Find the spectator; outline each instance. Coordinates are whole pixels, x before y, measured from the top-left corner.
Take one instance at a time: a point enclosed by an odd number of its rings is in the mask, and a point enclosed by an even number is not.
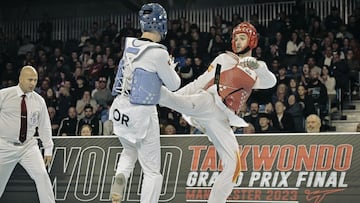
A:
[[[48,97],[46,96],[47,94],[47,90],[50,88],[51,84],[50,86],[50,81],[46,79],[45,79],[39,83],[41,83],[41,85],[35,89],[36,92],[40,94],[43,98],[44,98]]]
[[[178,123],[179,120],[181,116],[181,114],[177,112],[172,109],[166,107],[162,107],[162,106],[158,108],[159,115],[160,119],[160,122],[163,121],[166,123]]]
[[[307,63],[308,63],[308,59],[312,57],[314,62],[319,62],[320,66],[321,66],[321,65],[324,60],[323,50],[320,50],[319,47],[318,42],[313,42],[311,46],[311,52],[309,53],[305,56],[305,60],[303,60]],[[326,47],[328,46],[323,46]]]
[[[340,47],[341,40],[339,39],[334,39],[331,45],[333,53],[334,52],[339,52],[340,59],[345,59],[345,55],[343,51]]]
[[[56,110],[55,108],[50,106],[50,107],[46,108],[48,109],[48,113],[50,118],[52,133],[53,136],[57,135],[58,130],[60,121],[59,120],[59,119],[56,114]]]
[[[356,16],[354,15],[350,15],[349,18],[347,26],[347,31],[349,31],[355,38],[359,39],[360,36],[360,32],[358,28],[359,28],[359,22]]]
[[[39,80],[42,80],[45,76],[49,76],[50,74],[51,69],[51,65],[48,60],[48,56],[47,53],[38,51],[40,52],[38,57],[37,64],[37,68],[38,70],[42,70],[41,77],[39,77]]]
[[[288,86],[286,85],[287,84],[281,83],[277,85],[276,92],[273,94],[272,99],[272,103],[274,104],[278,101],[280,101],[284,103],[287,102],[288,94],[289,90],[288,92]]]
[[[34,54],[35,52],[35,45],[32,43],[29,35],[26,35],[23,39],[22,44],[19,48],[17,52],[17,55],[20,56],[24,56],[28,53]],[[24,63],[23,65],[25,65]]]
[[[327,36],[323,38],[322,37],[321,44],[321,51],[326,51],[324,50],[328,47],[331,47],[332,50],[332,41],[333,39],[331,37]]]
[[[92,136],[92,127],[90,125],[86,124],[85,124],[81,126],[80,132],[80,136]]]
[[[178,122],[179,123],[175,126],[176,128],[176,134],[190,134],[190,131],[191,127],[187,122],[181,115]]]
[[[266,33],[267,31],[266,27],[264,27],[261,23],[260,25],[258,14],[252,14],[250,17],[250,22],[256,29],[259,35],[260,35],[259,44],[262,44],[264,39],[262,38],[265,37],[267,33]],[[243,20],[240,19],[241,21],[237,23],[237,24],[243,21]],[[235,23],[237,22],[233,22],[231,23]],[[259,58],[258,60],[260,60]]]
[[[304,48],[304,43],[299,37],[297,32],[292,32],[291,37],[291,39],[287,42],[286,51],[286,60],[285,65],[290,66],[288,65],[294,64],[298,64],[298,57],[300,50]]]
[[[102,33],[100,26],[99,28],[99,23],[97,22],[93,22],[88,32],[90,37],[96,39],[96,40],[100,40]]]
[[[303,132],[304,130],[304,120],[305,118],[303,114],[303,107],[300,103],[296,101],[296,99],[295,95],[290,95],[287,102],[288,104],[287,110],[286,110],[293,118],[295,125],[294,124],[295,130],[295,132]]]
[[[249,113],[247,111],[247,104],[244,102],[240,107],[237,113],[236,113],[239,117],[243,118],[247,115],[249,115]]]
[[[114,83],[115,76],[117,68],[117,66],[116,65],[113,57],[108,57],[106,64],[104,66],[104,74],[108,81],[109,81],[108,84],[109,84],[108,87],[112,87]]]
[[[336,7],[332,7],[331,10],[330,14],[327,16],[326,17],[324,21],[324,24],[327,31],[331,31],[335,32],[339,30],[339,27],[343,24],[343,20],[339,17],[339,9]]]
[[[306,119],[306,132],[309,133],[319,133],[321,128],[321,121],[320,117],[315,114],[313,114],[309,115]]]
[[[266,104],[265,103],[265,108],[264,113],[271,114],[275,113],[274,112],[274,108],[272,103],[270,102]]]
[[[287,41],[286,40],[281,32],[277,32],[274,39],[270,39],[270,45],[269,50],[270,52],[270,56],[273,60],[273,58],[277,58],[279,59],[279,63],[283,63],[284,58],[286,53],[286,45]]]
[[[250,114],[244,117],[244,119],[247,123],[251,123],[254,127],[255,129],[259,129],[260,125],[259,127],[259,123],[258,119],[259,120],[258,116],[259,112],[259,106],[258,102],[254,101],[253,100],[250,104]]]
[[[185,63],[186,58],[188,55],[188,51],[186,47],[182,45],[182,46],[179,47],[179,54],[175,56],[173,57],[175,57],[174,62],[177,62],[178,64],[177,68],[176,66],[178,72],[180,71],[183,66],[184,68],[186,64]]]
[[[288,91],[288,95],[295,95],[295,97],[298,93],[297,92],[298,83],[296,79],[292,78],[290,78]]]
[[[331,47],[325,47],[324,59],[323,64],[329,66],[331,65],[333,58],[333,52]]]
[[[275,130],[271,125],[271,115],[266,113],[260,113],[259,116],[259,124],[260,128],[257,130],[254,131],[257,133],[267,133],[276,132],[276,128]]]
[[[289,74],[291,77],[292,78],[297,82],[295,83],[299,83],[301,80],[301,72],[300,74],[299,70],[300,72],[299,67],[297,64],[292,64],[290,67],[290,72]]]
[[[89,68],[88,75],[89,73],[90,84],[94,84],[95,80],[102,74],[103,68],[104,67],[103,58],[101,54],[96,54],[95,61],[94,63],[89,66]]]
[[[302,68],[301,81],[302,85],[307,86],[310,82],[310,69],[308,65],[309,64],[304,64]]]
[[[22,61],[21,65],[30,65],[34,66],[36,65],[35,63],[34,52],[30,52],[30,51],[26,53]]]
[[[136,31],[133,27],[132,25],[136,23],[133,22],[133,19],[127,18],[125,22],[125,24],[121,29],[119,32],[119,35],[122,36],[134,36]]]
[[[75,102],[76,101],[80,100],[83,96],[85,91],[89,91],[89,92],[91,91],[87,84],[86,78],[84,76],[80,76],[76,78],[76,84],[74,90],[74,94],[73,94]]]
[[[220,34],[216,34],[212,45],[210,48],[210,53],[209,51],[210,57],[210,59],[213,59],[214,58],[222,52],[224,52],[226,49],[226,45],[223,40],[222,36]]]
[[[310,25],[315,21],[317,20],[320,21],[320,18],[316,12],[316,9],[314,8],[309,8],[307,14],[307,16],[305,16],[306,20],[306,22],[309,26]]]
[[[349,58],[347,56],[348,51],[351,50],[352,50],[352,48],[350,44],[350,38],[346,37],[345,38],[344,37],[341,45],[340,49],[342,52],[343,50],[344,56],[345,59]]]
[[[201,58],[197,57],[194,58],[193,71],[193,79],[196,79],[201,75],[207,70],[207,68],[204,64]]]
[[[278,74],[278,71],[281,64],[280,65],[280,61],[279,58],[274,58],[271,60],[271,64],[269,68],[270,71],[276,74]]]
[[[65,65],[67,60],[67,56],[63,53],[61,48],[59,47],[55,47],[53,52],[51,56],[49,57],[49,61],[50,65],[54,67],[50,72],[53,74],[56,72],[59,72],[63,64],[65,63]],[[68,71],[71,69],[67,69]],[[58,63],[60,62],[61,64]]]
[[[84,108],[85,116],[86,117],[84,117],[78,121],[77,128],[77,134],[80,135],[81,129],[84,124],[87,124],[91,126],[93,135],[102,135],[102,123],[94,114],[93,108],[91,104],[87,104]]]
[[[178,72],[180,76],[181,80],[181,85],[184,86],[190,82],[194,80],[193,75],[193,69],[192,58],[188,57],[185,57],[185,66],[181,67],[179,71]]]
[[[94,87],[91,91],[91,97],[93,98],[95,93],[97,92],[100,87],[99,81],[97,80],[96,80],[92,87]]]
[[[176,134],[176,129],[173,124],[167,124],[164,129],[164,134],[167,135],[171,135]]]
[[[103,135],[112,135],[114,134],[113,129],[113,124],[112,120],[105,120],[107,121],[103,122]]]
[[[111,106],[112,102],[113,101],[109,101],[109,103],[108,101],[105,107],[101,112],[99,118],[100,116],[100,119],[103,123],[107,121],[108,119],[109,121],[109,110]]]
[[[90,91],[85,90],[83,94],[82,99],[78,100],[76,104],[76,110],[78,114],[78,118],[80,119],[84,117],[85,115],[84,109],[87,104],[89,104],[91,105],[93,110],[93,114],[95,114],[97,111],[98,105],[96,101],[97,100],[92,99],[90,93]]]
[[[258,60],[267,61],[268,59],[263,52],[263,48],[259,46],[255,49],[255,52],[253,53],[253,57],[257,59]]]
[[[56,94],[52,88],[48,88],[46,92],[46,96],[44,98],[45,101],[47,106],[50,107],[50,106],[55,107],[58,105],[58,101],[56,95]]]
[[[314,104],[316,108],[317,114],[322,118],[327,114],[328,96],[327,90],[324,84],[321,83],[319,79],[320,74],[319,73],[314,71],[314,72],[310,72],[311,78],[310,82],[307,87],[308,89],[308,93],[313,99]]]
[[[95,99],[98,105],[98,109],[97,111],[101,113],[101,111],[105,110],[107,107],[108,103],[112,102],[113,98],[111,91],[107,86],[107,78],[104,76],[100,76],[98,80],[99,84],[99,88],[97,90],[94,94],[93,99]]]
[[[253,134],[257,131],[255,131],[255,128],[250,122],[248,126],[249,127],[244,127],[243,130],[243,134]]]
[[[287,75],[287,67],[285,65],[281,65],[278,70],[277,81],[277,85],[282,84],[286,84],[284,85],[289,86],[289,82],[290,78]]]
[[[73,136],[77,135],[76,133],[77,121],[78,123],[76,108],[73,106],[69,108],[68,112],[68,116],[62,119],[60,123],[60,127],[59,127],[57,135],[60,136]]]
[[[306,87],[303,85],[299,85],[297,90],[298,94],[297,96],[297,100],[301,105],[303,109],[303,113],[304,117],[306,117],[311,114],[315,114],[316,112],[314,103],[313,98],[309,95],[308,95]]]
[[[275,114],[272,118],[273,127],[279,131],[277,132],[286,133],[284,132],[292,133],[290,132],[295,132],[295,124],[291,114],[290,114],[285,111],[287,109],[282,101],[277,101],[275,104]]]
[[[268,27],[270,36],[274,36],[275,33],[279,33],[283,31],[284,30],[286,25],[285,24],[286,13],[282,11],[278,13],[277,13],[275,18],[271,20]]]
[[[354,52],[352,49],[348,49],[346,53],[346,59],[345,61],[347,65],[349,68],[349,74],[350,78],[351,88],[352,95],[356,95],[357,93],[358,87],[356,86],[359,86],[359,80],[360,64],[359,60],[354,56]]]
[[[10,84],[15,84],[18,80],[18,74],[14,67],[13,63],[11,62],[7,62],[5,65],[5,71],[1,73],[1,85],[4,89],[4,87],[8,87],[13,86]]]
[[[307,63],[309,67],[310,73],[313,72],[317,72],[320,76],[321,72],[321,68],[317,65],[317,60],[314,55],[310,55],[307,59]]]
[[[173,56],[177,56],[179,51],[179,47],[177,45],[177,40],[175,38],[171,38],[167,41],[169,41],[167,46],[169,54],[169,55]],[[170,33],[169,31],[168,36]]]
[[[346,95],[349,94],[349,68],[345,61],[346,60],[340,59],[340,52],[336,51],[334,52],[333,53],[333,59],[332,64],[330,67],[330,73],[332,73],[336,81],[336,89],[340,89],[342,92],[342,97],[344,97],[340,100],[343,101]]]
[[[319,79],[325,86],[326,87],[329,99],[329,104],[327,105],[330,105],[335,102],[336,96],[336,91],[335,86],[336,88],[336,82],[335,78],[329,75],[329,66],[325,65],[323,65],[321,77]]]
[[[90,66],[93,64],[94,64],[94,60],[91,58],[91,54],[90,51],[88,51],[89,48],[88,47],[84,47],[82,52],[79,57],[79,59],[83,67],[83,69],[84,73],[88,74]]]
[[[81,61],[76,61],[75,63],[74,72],[72,74],[72,78],[76,83],[76,80],[80,77],[84,77],[83,67],[81,66],[83,66]],[[76,85],[73,86],[76,87]]]
[[[299,59],[300,64],[297,65],[304,65],[301,62],[301,58],[304,62],[305,57],[309,55],[310,53],[311,55],[312,50],[312,46],[314,41],[313,40],[312,36],[310,34],[306,33],[304,37],[304,45],[301,52],[299,53],[301,53],[301,57]]]
[[[69,69],[71,73],[74,73],[75,69],[77,66],[77,62],[78,62],[82,63],[79,60],[78,52],[74,50],[75,51],[72,51],[70,56],[69,63],[69,68],[71,69]]]
[[[325,29],[321,22],[320,18],[316,19],[314,19],[311,23],[308,30],[309,34],[314,38],[314,40],[320,41],[324,38],[325,34]]]
[[[59,90],[58,105],[57,113],[59,118],[59,119],[63,119],[67,115],[66,113],[70,107],[74,105],[72,95],[71,97],[69,89],[64,86],[61,86]]]

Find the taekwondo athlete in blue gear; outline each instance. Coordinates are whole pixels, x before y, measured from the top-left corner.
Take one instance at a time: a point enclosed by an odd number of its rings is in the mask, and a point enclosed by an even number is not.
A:
[[[175,64],[167,51],[166,47],[158,43],[165,38],[167,31],[167,17],[166,12],[162,6],[156,3],[150,3],[142,6],[139,15],[142,35],[139,39],[127,37],[123,56],[119,65],[112,93],[116,97],[110,109],[110,118],[113,122],[114,133],[118,136],[123,148],[117,167],[114,182],[111,188],[111,198],[113,203],[120,203],[123,198],[124,188],[137,160],[138,159],[144,173],[140,202],[143,203],[154,203],[159,201],[162,185],[162,176],[160,172],[160,164],[161,160],[160,147],[160,133],[158,116],[156,106],[159,100],[161,86],[164,85],[172,91],[177,90],[180,86],[180,79],[175,70]]]

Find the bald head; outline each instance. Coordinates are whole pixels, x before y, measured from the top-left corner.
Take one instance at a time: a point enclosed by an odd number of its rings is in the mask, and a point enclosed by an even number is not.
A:
[[[316,133],[320,132],[321,122],[321,120],[318,115],[314,114],[309,115],[306,119],[306,131],[309,133]]]
[[[21,69],[20,76],[20,77],[25,75],[28,74],[34,73],[37,74],[37,72],[35,68],[31,66],[25,66]]]
[[[38,75],[36,69],[31,66],[25,66],[21,69],[19,79],[19,85],[20,87],[24,93],[30,92],[34,90],[36,86],[38,78]]]

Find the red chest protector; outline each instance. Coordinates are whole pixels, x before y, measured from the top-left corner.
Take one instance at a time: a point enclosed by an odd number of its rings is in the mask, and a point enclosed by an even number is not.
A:
[[[254,85],[257,78],[255,71],[248,68],[244,68],[240,66],[236,65],[236,66],[228,70],[220,72],[219,83],[219,89],[218,93],[221,98],[226,106],[233,111],[237,112],[240,107],[246,102],[252,91]],[[214,78],[206,85],[205,89],[207,89],[214,84]]]

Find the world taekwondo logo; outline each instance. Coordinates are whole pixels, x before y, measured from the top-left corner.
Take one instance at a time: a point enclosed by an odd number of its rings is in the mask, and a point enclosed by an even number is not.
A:
[[[333,189],[329,190],[314,190],[316,191],[305,190],[304,192],[306,196],[306,200],[310,202],[311,201],[313,200],[313,203],[320,203],[325,199],[326,195],[327,195],[338,192],[345,190],[343,189]]]

